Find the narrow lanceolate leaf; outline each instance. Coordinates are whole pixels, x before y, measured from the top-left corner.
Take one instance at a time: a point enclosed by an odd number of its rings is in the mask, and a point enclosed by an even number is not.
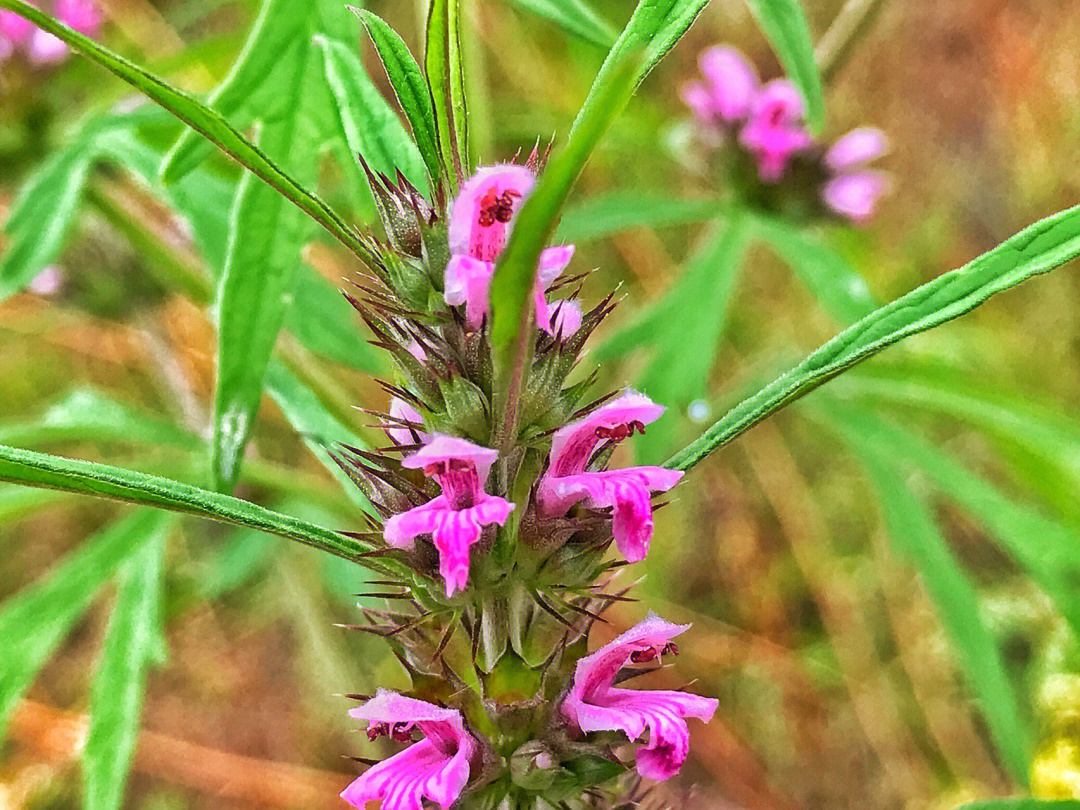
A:
[[[89,728],[83,752],[84,806],[87,810],[120,810],[139,729],[148,670],[158,657],[162,648],[161,629],[161,604],[162,574],[169,524],[141,538],[136,552],[123,568],[92,691]]]
[[[71,441],[116,442],[171,446],[185,450],[194,451],[203,447],[203,441],[196,435],[154,416],[137,411],[92,389],[77,389],[52,405],[37,419],[24,423],[0,426],[0,444],[27,446],[39,446]]]
[[[813,43],[805,15],[798,0],[745,0],[775,50],[788,76],[800,91],[806,103],[807,117],[813,131],[820,133],[824,120],[824,106],[821,80],[815,58]]]
[[[3,739],[12,712],[36,675],[75,623],[85,612],[102,585],[136,552],[147,537],[167,530],[173,519],[169,514],[140,509],[81,545],[78,550],[70,555],[43,580],[0,605],[0,636],[3,640],[4,653],[0,658],[0,739]]]
[[[673,47],[688,29],[709,0],[640,0],[631,18],[611,49],[595,79],[589,94],[572,127],[570,137],[594,115],[592,107],[600,102],[600,97],[608,94],[608,84],[620,80],[627,60],[632,58],[638,63],[633,75],[633,84],[635,88]],[[640,59],[636,54],[642,52]]]
[[[102,464],[64,458],[0,445],[0,481],[60,490],[156,507],[257,529],[291,539],[347,559],[358,560],[373,548],[336,532],[246,501],[169,479]],[[378,568],[389,567],[390,563],[364,560],[364,564]]]
[[[669,410],[635,444],[641,462],[650,464],[659,462],[671,451],[681,415],[693,400],[704,395],[725,327],[729,304],[749,238],[747,219],[739,212],[733,212],[716,233],[692,260],[672,289],[656,308],[655,320],[660,329],[649,343],[653,358],[640,378],[640,390]]]
[[[682,199],[656,193],[640,192],[618,192],[597,196],[569,205],[563,215],[556,231],[556,240],[577,243],[601,239],[636,228],[661,228],[705,222],[720,215],[724,209],[723,203],[712,199]]]
[[[511,0],[512,4],[554,23],[573,35],[601,47],[610,48],[615,41],[617,33],[613,26],[584,0]]]
[[[853,444],[877,491],[889,536],[897,552],[917,569],[957,654],[961,670],[970,686],[996,746],[1014,779],[1026,785],[1034,737],[1024,716],[1020,701],[994,637],[981,616],[978,596],[972,583],[959,564],[926,507],[904,482],[904,478],[879,456]]]
[[[62,40],[74,50],[83,54],[141,91],[213,143],[224,152],[287,198],[363,260],[373,257],[372,249],[326,203],[287,174],[222,117],[192,96],[168,84],[158,77],[58,22],[22,0],[0,0],[0,8],[11,10]]]
[[[376,49],[398,101],[412,129],[415,140],[431,178],[436,181],[441,177],[441,164],[435,114],[429,89],[423,73],[400,36],[378,16],[362,9],[352,9],[361,19]]]
[[[853,323],[873,312],[878,306],[865,281],[843,257],[823,242],[809,235],[801,228],[775,217],[760,215],[754,217],[755,234],[769,245],[795,272],[803,284],[829,315],[844,325]]]
[[[264,376],[279,332],[290,304],[295,283],[305,220],[274,190],[246,174],[241,182],[230,224],[231,237],[218,300],[219,331],[217,380],[212,447],[212,465],[215,487],[222,491],[231,491],[239,475],[242,458],[261,401]],[[286,142],[292,140],[292,132],[280,133]]]
[[[341,126],[352,154],[359,153],[375,171],[394,177],[396,171],[400,171],[415,186],[423,191],[427,187],[425,166],[416,146],[406,132],[399,118],[375,87],[354,50],[342,43],[318,37],[315,43],[322,49],[327,83],[335,99]]]
[[[199,580],[200,592],[203,597],[210,600],[217,599],[239,588],[256,576],[260,571],[270,563],[270,556],[278,541],[265,533],[250,529],[242,528],[236,530],[222,541],[207,562],[203,573]]]
[[[773,413],[856,364],[907,337],[934,328],[974,309],[995,294],[1011,288],[1035,276],[1051,271],[1080,254],[1080,206],[1059,213],[1034,224],[962,268],[945,274],[877,310],[830,340],[793,369],[736,406],[707,430],[705,434],[666,462],[667,467],[683,470],[691,468],[710,454]]]
[[[425,58],[425,73],[433,101],[440,151],[445,170],[452,184],[457,174],[470,174],[468,151],[468,128],[462,55],[460,43],[460,0],[431,0],[428,11]]]
[[[869,410],[828,398],[824,407],[807,410],[841,436],[857,441],[882,458],[921,472],[930,478],[935,488],[974,517],[1015,560],[1053,601],[1076,635],[1080,638],[1080,606],[1075,597],[1075,584],[1080,578],[1080,534],[1035,510],[1011,501],[990,484],[917,436],[876,416]]]

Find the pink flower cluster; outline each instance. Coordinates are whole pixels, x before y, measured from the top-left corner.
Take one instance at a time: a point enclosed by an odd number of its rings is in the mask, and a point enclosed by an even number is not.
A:
[[[702,78],[683,87],[682,97],[701,125],[722,134],[735,136],[738,144],[752,155],[757,165],[759,176],[764,183],[774,184],[783,179],[794,158],[814,151],[817,145],[805,122],[805,104],[795,86],[788,79],[777,79],[761,85],[755,68],[740,51],[730,46],[717,46],[703,52],[699,61]],[[867,166],[889,149],[885,134],[874,128],[859,128],[839,139],[826,151],[822,163],[829,177],[820,187],[821,199],[832,211],[855,222],[864,222],[873,214],[878,200],[888,189],[887,176]]]
[[[578,661],[569,692],[561,703],[561,714],[576,732],[621,732],[628,741],[645,743],[636,752],[636,768],[643,777],[663,781],[677,774],[687,758],[689,743],[688,717],[708,722],[715,712],[719,701],[680,691],[618,689],[614,684],[625,669],[659,660],[665,654],[678,652],[672,638],[687,630],[689,625],[674,625],[652,615],[611,642]],[[448,810],[466,788],[481,743],[466,729],[462,713],[381,689],[373,698],[349,714],[368,723],[367,734],[373,740],[382,735],[409,744],[404,750],[376,764],[349,785],[341,795],[350,804],[362,810],[368,801],[381,800],[383,810],[423,810],[424,798]]]
[[[10,11],[0,11],[0,61],[4,61],[20,49],[24,51],[29,61],[37,65],[50,65],[64,60],[68,54],[67,45],[54,35],[38,28],[24,18]],[[56,0],[51,12],[58,20],[78,32],[90,37],[95,37],[100,29],[102,19],[98,10],[90,0]]]

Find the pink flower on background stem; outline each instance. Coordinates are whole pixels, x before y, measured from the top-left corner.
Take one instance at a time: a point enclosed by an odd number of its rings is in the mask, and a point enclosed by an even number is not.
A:
[[[762,180],[769,183],[777,182],[784,176],[792,156],[813,146],[813,140],[804,123],[804,101],[794,85],[786,79],[777,79],[766,84],[756,98],[748,121],[740,135],[740,143],[754,154],[757,161],[759,174]]]
[[[448,232],[451,257],[445,271],[445,301],[452,306],[465,306],[466,321],[473,330],[480,328],[489,310],[489,291],[498,258],[505,247],[517,211],[535,185],[535,177],[529,168],[513,164],[498,164],[479,169],[462,187],[450,210]],[[559,246],[544,250],[540,257],[535,294],[537,322],[541,329],[551,332],[550,319],[545,293],[546,289],[567,267],[574,253],[574,246]]]
[[[621,731],[632,741],[639,741],[648,730],[648,742],[636,752],[637,769],[641,775],[654,780],[665,780],[678,773],[686,759],[689,747],[689,730],[685,718],[692,717],[708,722],[715,712],[719,701],[678,691],[644,691],[615,688],[617,674],[628,664],[646,663],[678,650],[670,640],[688,629],[690,625],[674,625],[653,615],[577,663],[571,688],[562,706],[562,713],[584,732]]]
[[[731,125],[746,118],[752,107],[759,88],[759,81],[755,68],[738,49],[730,46],[716,46],[703,52],[699,60],[700,69],[705,82],[693,82],[683,87],[682,98],[703,125]]]
[[[683,472],[650,466],[635,467],[613,470],[587,471],[596,450],[603,443],[619,443],[637,432],[644,433],[644,426],[658,419],[665,409],[642,394],[629,390],[621,396],[597,409],[585,417],[560,429],[554,434],[548,469],[541,480],[537,492],[538,509],[542,518],[563,516],[577,501],[592,509],[613,508],[613,533],[617,546],[627,561],[636,562],[646,557],[653,532],[651,493],[668,491],[682,478]]]
[[[394,397],[391,401],[388,412],[393,424],[385,429],[391,441],[398,445],[427,444],[430,440],[430,435],[418,429],[424,425],[422,415],[408,403],[399,397]],[[415,424],[419,427],[411,427]]]
[[[457,710],[440,707],[380,688],[373,699],[349,712],[350,716],[368,722],[367,736],[372,739],[384,735],[399,741],[411,743],[406,749],[374,765],[345,789],[340,796],[348,803],[362,810],[368,801],[381,800],[383,810],[423,810],[424,798],[447,810],[458,798],[470,778],[470,761],[478,749],[475,739],[465,730],[462,716]],[[410,742],[417,731],[424,739]]]
[[[826,205],[836,213],[857,223],[863,223],[873,215],[878,201],[888,190],[890,184],[887,174],[866,168],[867,164],[888,153],[888,141],[884,133],[876,128],[864,127],[853,130],[835,142],[825,154],[824,165],[835,174],[821,186],[821,196]]]
[[[65,59],[69,53],[67,45],[55,35],[35,27],[28,21],[13,12],[0,11],[0,59],[7,57],[18,47],[24,47],[30,62],[40,65],[55,64]],[[85,36],[97,37],[102,21],[101,14],[95,5],[87,0],[56,0],[51,13],[62,23]]]
[[[409,469],[422,469],[425,475],[436,480],[442,489],[442,494],[427,503],[389,518],[384,527],[384,538],[389,545],[400,548],[411,547],[418,536],[429,533],[439,554],[440,573],[445,581],[447,597],[467,586],[470,547],[480,540],[484,527],[493,524],[503,525],[514,507],[513,502],[485,493],[484,486],[490,469],[497,457],[497,451],[482,447],[460,438],[435,433],[429,443],[417,452],[402,461],[402,466]]]

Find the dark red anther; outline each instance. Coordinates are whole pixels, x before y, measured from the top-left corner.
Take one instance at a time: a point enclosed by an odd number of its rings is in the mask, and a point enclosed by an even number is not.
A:
[[[651,647],[644,649],[631,652],[630,657],[630,662],[637,664],[646,663],[656,659],[660,654],[657,649],[653,647]]]
[[[478,224],[483,227],[491,227],[496,222],[507,224],[513,218],[515,200],[522,196],[520,192],[512,189],[508,189],[499,194],[493,186],[485,194],[481,199],[478,220]]]
[[[380,736],[384,736],[391,732],[387,723],[373,723],[368,726],[366,732],[367,736],[370,741],[373,741]]]
[[[674,642],[668,642],[663,651],[662,654],[670,654],[675,656],[679,656],[679,650],[678,645]]]
[[[620,424],[610,428],[602,426],[595,428],[595,434],[599,439],[610,440],[620,442],[634,435],[635,430],[644,434],[645,428],[642,422],[636,420],[625,424]]]
[[[392,739],[399,742],[412,742],[412,723],[401,722],[393,725],[389,732]]]

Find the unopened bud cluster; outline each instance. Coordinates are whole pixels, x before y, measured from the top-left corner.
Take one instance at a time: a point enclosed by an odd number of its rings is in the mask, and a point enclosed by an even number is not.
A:
[[[380,690],[351,712],[373,740],[385,736],[400,750],[367,769],[342,795],[357,808],[378,799],[386,810],[420,810],[428,801],[443,808],[532,808],[617,805],[641,779],[664,780],[678,773],[688,754],[688,718],[710,720],[717,702],[681,691],[647,691],[616,686],[678,652],[673,638],[687,629],[652,616],[593,652],[588,651],[589,630],[611,604],[629,599],[613,582],[621,566],[644,559],[653,538],[653,497],[674,487],[683,473],[659,467],[610,467],[614,449],[662,415],[663,408],[631,389],[590,400],[591,376],[569,382],[587,338],[612,308],[610,296],[585,312],[579,302],[584,276],[568,276],[574,246],[551,246],[540,255],[533,295],[534,338],[528,351],[515,435],[497,449],[491,344],[488,337],[489,288],[518,211],[533,188],[543,161],[535,151],[528,161],[484,167],[463,181],[450,203],[438,189],[430,200],[403,180],[371,176],[386,232],[386,243],[371,241],[374,276],[359,282],[350,299],[395,361],[396,379],[382,383],[390,398],[380,418],[392,444],[380,452],[340,447],[337,460],[367,496],[379,517],[357,536],[377,546],[374,556],[397,558],[414,573],[405,578],[381,580],[392,609],[366,611],[361,629],[384,637],[413,679],[409,695]]]

